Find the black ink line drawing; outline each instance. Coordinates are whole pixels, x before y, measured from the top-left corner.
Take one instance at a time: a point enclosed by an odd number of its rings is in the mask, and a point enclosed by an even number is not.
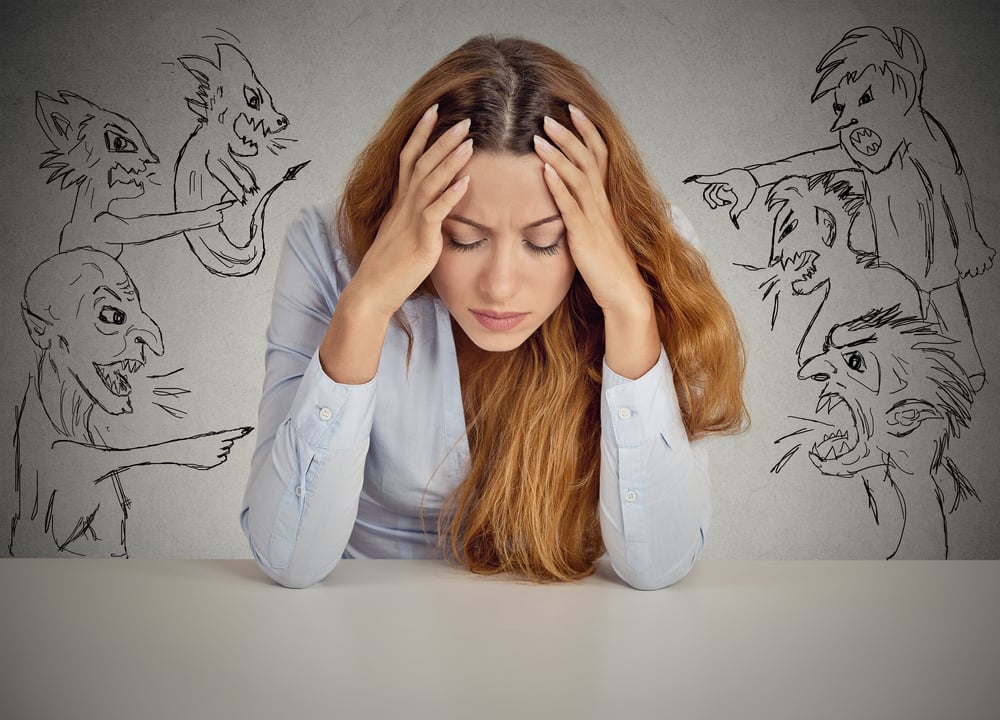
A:
[[[934,324],[912,316],[901,316],[898,306],[887,309],[874,309],[861,316],[829,327],[823,351],[802,363],[798,378],[822,383],[815,412],[832,420],[834,410],[846,410],[847,420],[837,418],[808,450],[809,460],[825,475],[861,479],[876,523],[885,526],[891,542],[887,558],[941,552],[948,557],[947,516],[958,508],[962,500],[979,496],[947,452],[950,441],[969,425],[974,393],[971,382],[949,348],[956,342],[941,335]],[[821,430],[804,426],[780,440],[785,440]],[[903,546],[904,542],[914,543],[917,538],[924,544],[915,552]]]
[[[230,201],[188,208],[181,212],[127,216],[111,206],[121,201],[140,198],[145,192],[147,184],[158,185],[156,169],[160,160],[149,147],[143,134],[127,117],[104,109],[75,93],[60,91],[58,99],[40,92],[36,92],[36,119],[54,149],[48,151],[40,167],[51,172],[46,183],[58,182],[61,189],[77,188],[71,217],[60,233],[59,251],[90,246],[118,258],[124,247],[177,235],[187,230],[218,226]]]
[[[288,118],[276,110],[270,93],[261,83],[246,56],[232,43],[220,42],[215,45],[216,59],[195,55],[181,56],[177,61],[199,82],[196,97],[187,99],[188,106],[198,119],[197,126],[182,148],[175,164],[174,187],[175,209],[185,210],[211,202],[236,201],[237,205],[227,212],[224,225],[187,231],[185,235],[192,250],[207,270],[219,276],[244,276],[256,272],[265,254],[264,218],[267,202],[281,185],[295,178],[309,160],[291,167],[263,193],[252,163],[262,147],[276,155],[294,139],[277,136],[289,126]]]
[[[959,279],[977,275],[991,268],[995,251],[986,244],[976,226],[970,188],[955,148],[943,126],[923,107],[922,92],[926,61],[918,40],[906,29],[895,27],[892,35],[873,27],[852,28],[822,59],[815,70],[821,75],[810,100],[814,102],[831,95],[835,119],[830,131],[838,134],[838,144],[764,163],[737,168],[710,175],[694,175],[685,181],[704,184],[703,198],[710,207],[730,206],[729,215],[737,229],[739,216],[752,203],[758,188],[772,185],[789,176],[809,177],[833,171],[855,171],[871,218],[870,239],[857,232],[850,239],[855,251],[871,252],[878,265],[893,267],[905,275],[918,290],[922,318],[937,322],[942,332],[960,342],[955,349],[977,392],[986,380]]]
[[[811,463],[825,476],[862,478],[868,505],[886,542],[886,557],[939,556],[949,552],[947,516],[967,497],[979,497],[946,449],[970,421],[973,399],[986,380],[959,281],[990,269],[995,255],[976,228],[970,190],[955,149],[943,127],[923,108],[921,95],[926,61],[916,37],[899,27],[890,35],[875,27],[851,29],[820,61],[812,102],[832,94],[838,144],[773,161],[685,179],[703,185],[702,197],[712,209],[727,206],[734,227],[763,187],[770,187],[764,202],[773,219],[770,254],[765,264],[742,264],[758,277],[763,300],[770,301],[771,330],[785,320],[786,303],[812,302],[805,327],[793,331],[799,380],[824,383],[812,417],[807,413],[790,414],[794,429],[775,440],[781,455],[770,471],[780,473],[804,446]],[[831,422],[835,407],[850,410],[849,423]]]
[[[36,373],[31,376],[21,404],[16,410],[14,490],[18,498],[10,526],[9,554],[21,556],[64,556],[127,557],[126,523],[131,505],[121,476],[132,467],[156,464],[170,464],[205,470],[225,462],[234,443],[253,429],[245,427],[180,438],[139,447],[109,448],[96,425],[101,414],[120,415],[132,412],[130,377],[145,365],[147,352],[163,355],[163,340],[158,326],[141,308],[138,290],[124,268],[111,255],[89,248],[78,248],[51,256],[34,268],[25,285],[22,316],[37,353]]]

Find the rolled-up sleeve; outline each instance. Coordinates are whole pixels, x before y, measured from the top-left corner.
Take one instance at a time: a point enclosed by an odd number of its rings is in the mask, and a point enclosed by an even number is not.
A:
[[[318,210],[309,210],[289,228],[282,251],[275,284],[271,318],[266,335],[264,384],[258,414],[257,441],[240,519],[252,553],[262,570],[277,582],[290,587],[304,587],[322,580],[341,558],[353,528],[360,495],[373,418],[376,379],[362,385],[343,385],[326,376],[319,362],[318,352],[341,290],[349,278],[345,259],[338,255]]]
[[[702,441],[689,441],[682,419],[668,359],[662,348],[655,366],[640,378],[632,380],[621,377],[604,365],[601,410],[600,520],[604,542],[614,570],[628,584],[639,589],[658,589],[674,583],[686,575],[702,551],[710,520],[710,495],[706,452]]]

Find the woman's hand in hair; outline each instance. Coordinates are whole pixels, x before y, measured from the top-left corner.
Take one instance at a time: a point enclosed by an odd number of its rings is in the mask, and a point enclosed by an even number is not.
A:
[[[347,384],[362,384],[371,380],[377,372],[381,350],[391,317],[428,276],[438,261],[442,248],[441,223],[465,194],[468,183],[467,175],[455,182],[455,177],[472,156],[471,140],[463,141],[469,130],[469,122],[464,120],[444,133],[430,148],[426,147],[437,117],[436,106],[425,113],[400,153],[399,181],[395,199],[353,278],[343,290],[319,350],[320,363],[326,374],[336,382]]]
[[[652,297],[614,217],[607,193],[608,151],[599,131],[577,108],[570,106],[570,115],[583,140],[551,118],[545,117],[545,131],[556,147],[536,135],[536,153],[545,163],[544,178],[562,216],[567,232],[567,243],[575,264],[597,303],[604,310],[606,337],[606,362],[613,371],[625,377],[636,378],[651,368],[659,357],[660,341],[656,326]]]
[[[401,152],[397,193],[393,203],[382,222],[371,247],[365,255],[352,282],[356,299],[363,286],[370,307],[388,319],[428,276],[438,261],[442,249],[441,226],[443,221],[465,194],[468,184],[468,175],[454,179],[472,156],[472,138],[466,139],[471,122],[467,119],[453,126],[427,149],[426,145],[437,119],[435,105],[427,111],[418,123]]]

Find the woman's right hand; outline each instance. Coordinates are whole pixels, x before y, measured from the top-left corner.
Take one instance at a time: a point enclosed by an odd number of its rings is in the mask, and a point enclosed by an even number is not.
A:
[[[355,385],[367,382],[375,376],[386,331],[393,315],[429,275],[439,259],[443,244],[441,226],[443,221],[465,194],[468,184],[468,175],[455,182],[454,177],[472,157],[472,139],[465,140],[471,121],[463,120],[444,133],[430,148],[426,146],[437,118],[436,106],[425,112],[401,152],[398,188],[393,202],[381,224],[374,240],[352,279],[342,291],[319,352],[320,363],[325,373],[336,382]]]
[[[390,318],[428,276],[438,262],[442,248],[442,222],[466,193],[469,180],[467,174],[456,181],[455,177],[473,155],[472,138],[465,139],[469,132],[470,120],[466,119],[451,127],[428,149],[426,145],[437,118],[435,105],[424,114],[400,153],[398,189],[393,203],[382,222],[375,238],[350,284],[352,299],[385,318]]]

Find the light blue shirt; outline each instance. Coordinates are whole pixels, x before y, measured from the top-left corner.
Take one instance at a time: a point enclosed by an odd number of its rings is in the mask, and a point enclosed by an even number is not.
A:
[[[331,207],[306,209],[288,230],[277,272],[270,323],[266,333],[265,372],[253,460],[240,519],[255,559],[266,574],[286,587],[306,587],[323,579],[342,558],[435,558],[437,520],[444,500],[465,476],[470,459],[450,314],[438,298],[415,295],[402,306],[413,333],[413,351],[406,369],[406,336],[395,322],[390,323],[376,376],[364,385],[344,385],[329,379],[318,362],[318,351],[340,294],[353,272],[336,236]],[[633,588],[652,589],[666,586],[685,576],[702,550],[710,518],[710,491],[704,442],[687,440],[668,361],[663,349],[656,365],[636,381],[620,377],[604,365],[601,406],[600,524],[604,543],[616,573]],[[690,223],[675,213],[677,226],[694,243]]]

